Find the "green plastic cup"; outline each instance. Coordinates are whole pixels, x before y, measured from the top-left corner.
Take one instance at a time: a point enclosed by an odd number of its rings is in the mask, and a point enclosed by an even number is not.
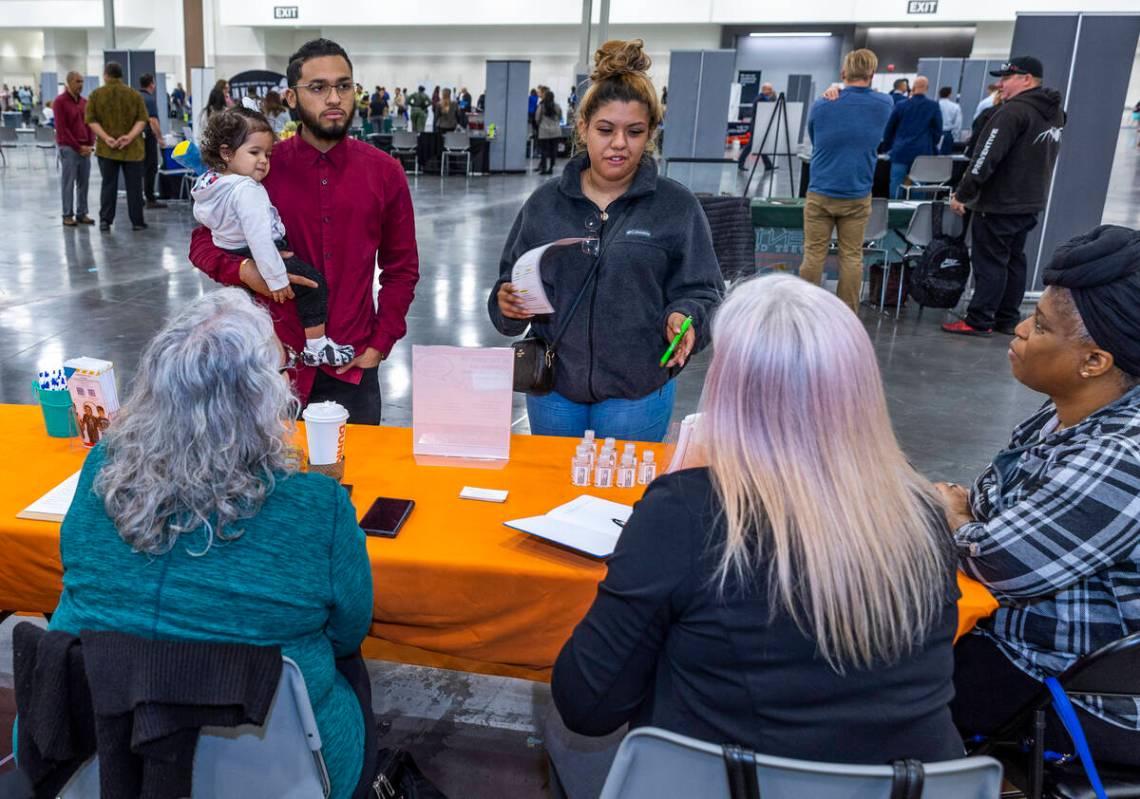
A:
[[[52,437],[70,438],[78,435],[78,427],[69,391],[65,390],[48,390],[40,389],[37,381],[32,380],[33,390],[39,401],[48,435]]]

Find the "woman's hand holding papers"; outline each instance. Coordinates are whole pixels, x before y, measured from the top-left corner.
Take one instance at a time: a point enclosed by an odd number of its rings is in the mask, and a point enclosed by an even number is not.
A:
[[[525,311],[525,305],[516,292],[513,283],[505,282],[500,287],[497,294],[498,307],[504,317],[519,320],[528,320],[533,316]]]

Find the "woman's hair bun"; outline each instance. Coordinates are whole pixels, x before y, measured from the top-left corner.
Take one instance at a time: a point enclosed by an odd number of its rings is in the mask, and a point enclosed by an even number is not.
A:
[[[613,77],[628,74],[645,74],[653,62],[645,52],[643,39],[611,40],[603,44],[594,54],[595,67],[590,80],[597,82]]]

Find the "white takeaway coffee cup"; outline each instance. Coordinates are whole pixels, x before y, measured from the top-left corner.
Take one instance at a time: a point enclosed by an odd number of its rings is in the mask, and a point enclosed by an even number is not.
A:
[[[343,458],[347,419],[349,415],[344,407],[333,401],[325,401],[309,404],[304,410],[302,416],[305,422],[309,462],[314,465],[330,465],[338,463]]]

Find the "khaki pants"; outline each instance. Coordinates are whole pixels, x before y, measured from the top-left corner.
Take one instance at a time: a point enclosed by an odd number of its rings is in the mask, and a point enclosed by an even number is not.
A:
[[[837,294],[853,311],[857,312],[861,292],[863,272],[863,239],[865,227],[871,211],[871,195],[858,199],[836,199],[809,191],[804,209],[804,254],[800,269],[800,276],[818,286],[821,282],[824,262],[828,254],[833,229],[837,231],[839,258],[839,278]]]

